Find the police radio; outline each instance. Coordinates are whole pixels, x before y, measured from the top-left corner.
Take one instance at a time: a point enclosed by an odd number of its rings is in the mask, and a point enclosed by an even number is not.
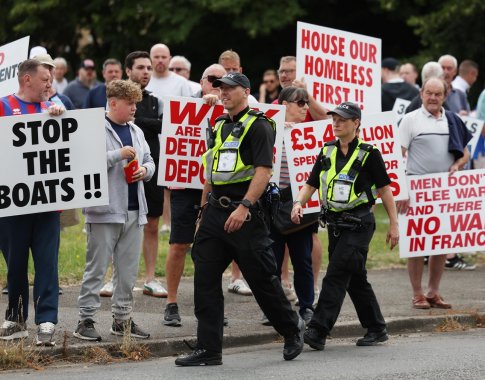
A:
[[[208,148],[209,149],[213,148],[215,144],[215,135],[216,135],[210,123],[210,119],[208,117],[207,119],[207,125],[208,123],[206,130],[206,140]]]

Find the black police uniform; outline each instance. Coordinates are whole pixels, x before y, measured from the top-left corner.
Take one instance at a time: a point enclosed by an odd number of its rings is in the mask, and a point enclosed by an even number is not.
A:
[[[348,212],[354,217],[361,219],[361,227],[354,229],[336,227],[335,222],[341,222],[341,212],[327,213],[327,218],[330,223],[327,227],[329,243],[329,262],[326,274],[322,282],[322,287],[317,306],[308,328],[313,328],[327,336],[335,324],[347,291],[353,303],[362,326],[370,332],[380,332],[385,329],[386,325],[373,289],[367,279],[366,263],[368,250],[375,228],[375,220],[370,208],[374,202],[369,202],[358,206]],[[378,189],[391,183],[386,171],[384,162],[380,153],[377,149],[373,149],[359,171],[355,185],[356,194],[369,188],[374,184]],[[336,169],[337,174],[345,166],[358,144],[358,140],[356,137],[349,145],[347,156],[343,154],[337,140]],[[323,169],[322,153],[320,153],[306,184],[316,188],[320,188],[320,175]]]
[[[270,247],[272,242],[269,237],[269,232],[263,211],[258,203],[250,208],[251,219],[243,223],[240,230],[230,233],[224,232],[224,224],[237,205],[226,208],[221,207],[215,200],[223,196],[235,201],[241,201],[248,190],[250,181],[233,184],[212,185],[211,200],[203,210],[201,222],[192,249],[192,257],[195,266],[194,289],[195,314],[198,320],[197,336],[199,340],[196,347],[217,353],[222,352],[224,301],[221,281],[223,273],[233,259],[237,262],[259,305],[274,327],[281,335],[286,336],[298,334],[299,319],[285,296],[279,280],[275,275],[276,267],[275,259]],[[259,117],[250,127],[239,148],[242,160],[246,164],[256,166],[272,167],[273,151],[275,136],[273,129],[264,117]],[[248,112],[249,107],[237,114],[233,121],[227,116],[221,131],[223,141],[230,134],[237,121]]]

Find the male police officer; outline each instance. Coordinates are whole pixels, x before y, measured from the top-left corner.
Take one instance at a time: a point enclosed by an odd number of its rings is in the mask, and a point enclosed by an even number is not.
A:
[[[321,202],[326,211],[329,242],[329,262],[316,309],[304,337],[305,343],[318,350],[323,350],[326,338],[336,321],[347,291],[356,309],[360,322],[368,331],[366,335],[357,341],[357,346],[367,346],[388,340],[386,325],[373,290],[367,279],[365,267],[369,244],[375,230],[375,221],[371,209],[379,193],[390,221],[386,242],[390,242],[391,250],[398,242],[397,214],[390,186],[390,181],[380,152],[371,145],[363,143],[357,136],[361,118],[361,111],[357,104],[346,101],[329,113],[333,118],[333,131],[338,140],[326,143],[315,164],[307,182],[300,191],[294,204],[291,216],[294,223],[298,223],[303,215],[302,205],[306,203],[317,188],[320,188]]]
[[[304,323],[292,309],[284,294],[281,284],[275,275],[276,265],[270,246],[269,232],[259,200],[267,186],[272,171],[273,147],[275,139],[274,123],[262,114],[249,109],[247,100],[250,92],[250,82],[243,73],[230,73],[215,81],[213,85],[221,88],[221,99],[229,114],[217,118],[214,132],[208,140],[209,149],[203,157],[206,175],[203,197],[208,203],[203,210],[202,217],[192,250],[192,257],[195,265],[194,286],[195,314],[198,320],[197,345],[192,353],[176,359],[175,364],[185,366],[222,364],[222,349],[224,305],[221,282],[223,272],[233,259],[237,262],[258,303],[275,328],[285,339],[283,355],[285,360],[291,360],[302,352]]]

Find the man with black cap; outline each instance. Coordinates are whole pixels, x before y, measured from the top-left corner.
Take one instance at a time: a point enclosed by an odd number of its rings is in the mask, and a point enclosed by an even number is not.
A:
[[[90,90],[91,89],[103,83],[99,82],[96,78],[96,70],[94,61],[90,59],[84,59],[81,63],[78,72],[78,77],[74,80],[70,82],[64,91],[63,94],[69,97],[77,109],[82,109],[85,100]]]
[[[382,88],[381,92],[382,106],[382,111],[391,111],[397,98],[412,100],[419,94],[419,90],[414,86],[406,82],[400,77],[399,70],[400,69],[398,60],[390,57],[382,59],[381,68],[381,72]]]
[[[291,306],[284,294],[281,284],[275,275],[276,265],[270,246],[269,231],[259,199],[265,190],[272,173],[273,149],[275,138],[275,123],[258,112],[249,109],[247,100],[250,93],[250,82],[243,73],[230,73],[215,81],[212,86],[221,88],[221,99],[229,115],[218,117],[213,133],[208,133],[208,149],[203,158],[206,180],[202,199],[207,201],[202,210],[200,223],[192,250],[192,256],[195,268],[194,283],[194,294],[195,314],[198,321],[197,334],[198,342],[192,353],[176,359],[175,364],[180,366],[213,365],[222,365],[222,349],[224,304],[221,280],[223,273],[233,259],[237,262],[259,305],[277,331],[283,336],[285,341],[283,355],[285,360],[291,360],[302,352],[304,323]]]
[[[347,291],[350,296],[362,326],[368,330],[366,335],[357,341],[357,346],[369,346],[388,340],[385,322],[375,295],[368,281],[365,267],[369,244],[375,229],[375,220],[371,209],[379,193],[389,218],[389,228],[386,239],[391,249],[398,244],[398,229],[396,208],[390,186],[390,181],[380,152],[373,146],[365,143],[357,137],[361,122],[361,111],[357,104],[346,101],[329,113],[333,117],[333,130],[337,140],[325,143],[306,183],[300,191],[294,203],[291,215],[293,223],[299,223],[303,213],[303,206],[319,187],[322,207],[322,219],[328,224],[329,254],[329,264],[324,278],[318,303],[304,336],[305,343],[317,350],[323,350],[326,340],[338,316]]]

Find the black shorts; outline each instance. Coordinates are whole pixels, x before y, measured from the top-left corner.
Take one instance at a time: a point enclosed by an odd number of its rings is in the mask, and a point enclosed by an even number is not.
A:
[[[171,212],[171,229],[169,243],[172,244],[176,243],[181,244],[193,244],[197,218],[199,211],[199,207],[201,203],[202,190],[194,189],[185,189],[183,190],[172,190],[170,198]]]
[[[163,187],[157,185],[157,177],[154,175],[150,181],[144,182],[144,186],[145,194],[148,210],[147,217],[160,217],[163,213],[163,208],[164,194]]]

